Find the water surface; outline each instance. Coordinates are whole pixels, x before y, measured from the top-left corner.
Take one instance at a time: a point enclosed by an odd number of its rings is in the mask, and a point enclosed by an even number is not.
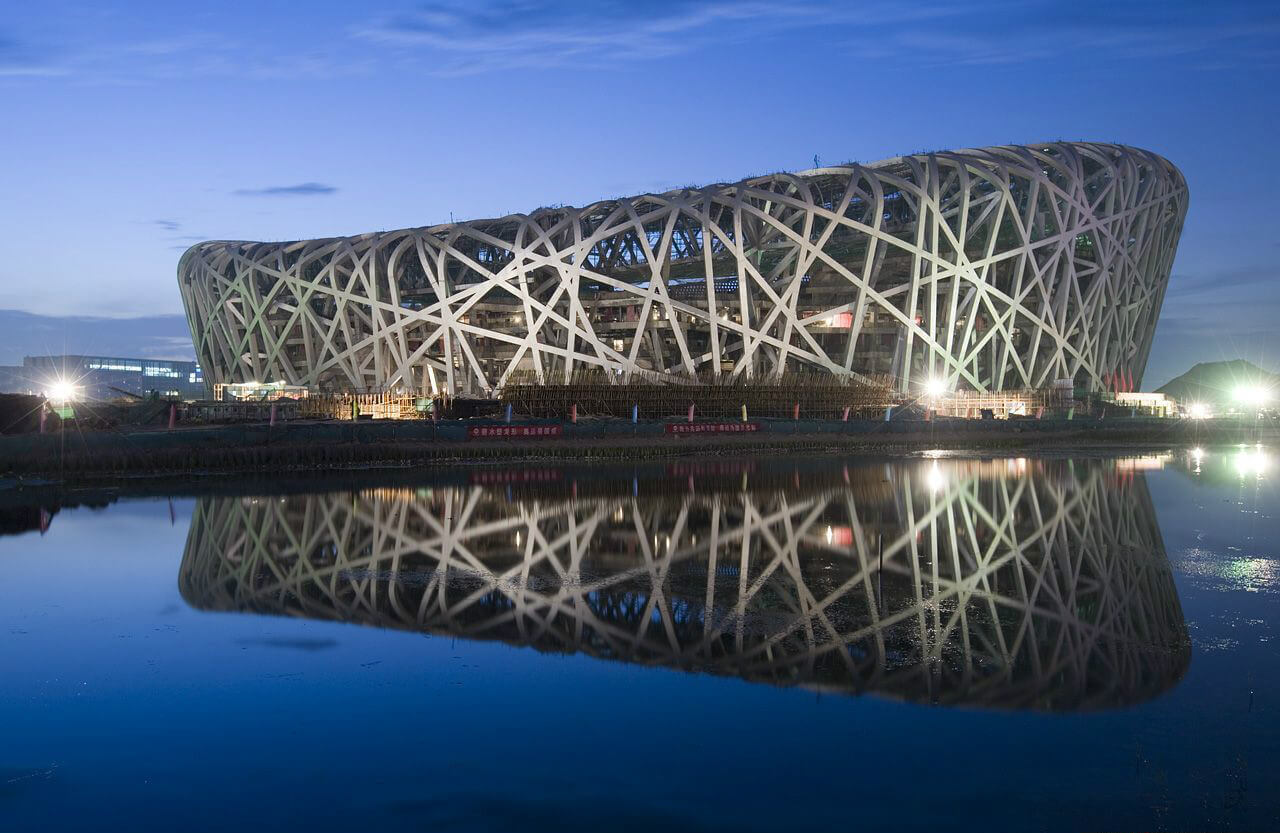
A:
[[[1,540],[0,823],[11,829],[123,829],[644,830],[939,829],[1251,829],[1280,827],[1280,723],[1277,718],[1277,491],[1268,451],[1252,447],[1117,458],[718,459],[625,467],[463,468],[305,484],[218,482],[197,496],[117,498],[100,507],[6,509]]]

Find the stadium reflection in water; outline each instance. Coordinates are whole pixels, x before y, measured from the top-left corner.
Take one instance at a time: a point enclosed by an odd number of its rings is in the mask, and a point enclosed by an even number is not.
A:
[[[196,508],[179,578],[182,595],[195,608],[307,617],[505,642],[522,646],[848,694],[868,693],[935,704],[1060,711],[1115,708],[1148,700],[1173,687],[1189,667],[1191,645],[1143,474],[1119,461],[941,460],[795,467],[779,462],[676,463],[653,470],[576,474],[570,469],[473,471],[469,482],[263,498],[203,497]]]

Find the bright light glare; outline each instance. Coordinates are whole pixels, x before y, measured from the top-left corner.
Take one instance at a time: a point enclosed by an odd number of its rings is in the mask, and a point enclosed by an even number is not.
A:
[[[1235,455],[1234,466],[1238,475],[1243,478],[1250,476],[1260,478],[1270,468],[1270,459],[1264,450],[1259,448],[1242,450]]]
[[[931,493],[936,493],[942,490],[945,485],[946,479],[935,460],[926,473],[926,484]]]
[[[1191,454],[1196,463],[1199,464],[1203,460],[1204,456],[1204,452],[1201,448],[1197,447],[1192,449]]]
[[[931,398],[937,398],[946,393],[947,387],[946,383],[943,379],[934,377],[928,380],[925,386],[925,392]]]
[[[1212,417],[1212,412],[1210,408],[1206,403],[1193,403],[1188,406],[1188,415],[1194,419],[1204,419]]]
[[[58,380],[51,384],[47,392],[47,398],[51,401],[57,403],[66,403],[76,398],[76,386],[70,382],[63,380]]]
[[[1269,390],[1260,386],[1239,386],[1233,391],[1233,398],[1242,403],[1249,405],[1260,406],[1271,399],[1271,394]]]

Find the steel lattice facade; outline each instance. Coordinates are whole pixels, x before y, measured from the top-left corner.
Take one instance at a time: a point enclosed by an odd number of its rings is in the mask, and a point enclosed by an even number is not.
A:
[[[1093,389],[1136,387],[1141,381],[1189,199],[1186,183],[1173,164],[1151,152],[1110,144],[1053,143],[929,153],[594,203],[583,208],[551,208],[495,219],[338,238],[282,243],[206,242],[191,248],[179,262],[179,282],[200,363],[210,383],[281,382],[332,391],[447,390],[452,393],[491,394],[513,377],[563,383],[583,369],[603,369],[614,380],[768,379],[796,370],[825,370],[850,380],[885,374],[906,394],[930,380],[979,391],[1045,387],[1062,378]]]

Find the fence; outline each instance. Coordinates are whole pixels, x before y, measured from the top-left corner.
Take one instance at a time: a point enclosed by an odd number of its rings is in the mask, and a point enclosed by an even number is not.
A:
[[[499,398],[521,416],[566,419],[575,405],[579,415],[629,418],[636,407],[642,418],[651,419],[684,416],[692,404],[697,418],[739,419],[744,405],[750,417],[792,418],[798,406],[801,417],[819,419],[841,419],[847,407],[851,416],[875,416],[895,400],[888,380],[876,378],[863,383],[837,379],[828,374],[789,374],[775,380],[719,382],[680,385],[641,381],[615,385],[595,374],[586,374],[565,384],[540,384],[525,380],[504,386]]]
[[[270,419],[272,408],[276,408],[276,418],[281,421],[295,419],[301,415],[300,401],[291,400],[265,401],[218,401],[201,401],[185,403],[180,409],[180,422],[185,423],[256,422],[265,422]]]

